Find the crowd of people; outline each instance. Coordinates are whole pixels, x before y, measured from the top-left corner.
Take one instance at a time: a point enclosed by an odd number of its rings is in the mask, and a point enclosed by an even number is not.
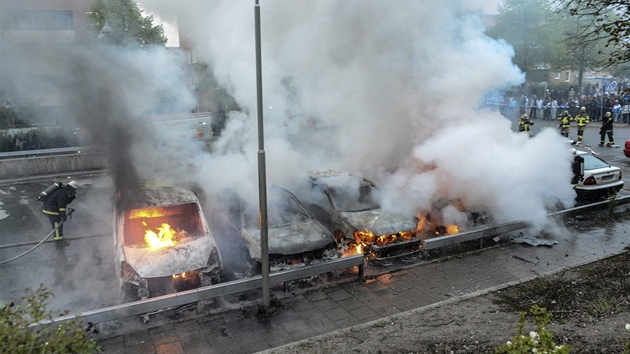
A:
[[[14,151],[32,150],[36,150],[41,149],[40,143],[40,139],[38,134],[34,132],[28,132],[23,138],[16,134],[15,134],[13,138],[14,144]]]
[[[512,119],[517,118],[518,130],[532,136],[531,129],[536,119],[556,121],[561,135],[568,138],[573,121],[577,127],[577,139],[573,139],[576,145],[581,145],[586,126],[591,122],[601,122],[599,146],[615,147],[615,143],[613,129],[615,124],[630,124],[630,88],[620,87],[620,91],[606,92],[601,95],[598,87],[582,90],[577,94],[575,88],[571,87],[565,92],[554,92],[546,90],[544,97],[522,95],[517,100],[513,95],[495,96],[486,100],[482,106],[500,110],[503,115]]]
[[[576,94],[572,86],[567,92],[547,92],[544,97],[522,95],[518,98],[507,95],[484,102],[484,106],[499,109],[506,117],[515,118],[527,114],[529,119],[556,120],[560,119],[565,110],[572,117],[579,115],[581,107],[585,107],[590,121],[601,121],[606,112],[610,112],[614,123],[630,124],[630,92],[626,91],[607,93],[602,96],[598,91],[588,90],[589,94]]]

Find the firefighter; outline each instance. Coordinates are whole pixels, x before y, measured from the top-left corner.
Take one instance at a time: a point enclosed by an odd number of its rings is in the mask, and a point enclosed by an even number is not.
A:
[[[78,184],[76,181],[72,181],[57,189],[44,200],[43,208],[43,212],[48,217],[52,227],[55,232],[54,241],[61,241],[64,239],[63,230],[63,224],[67,219],[67,207],[76,197],[76,191],[78,188]],[[68,241],[63,241],[65,243]]]
[[[519,120],[518,124],[519,132],[526,132],[531,138],[532,134],[530,130],[530,126],[534,125],[534,121],[530,120],[527,114],[523,114]]]
[[[613,120],[611,112],[606,112],[602,120],[602,125],[600,129],[600,141],[599,145],[600,147],[604,146],[605,136],[608,135],[608,143],[605,145],[608,147],[614,147],[613,124]]]
[[[584,131],[586,127],[589,122],[589,117],[586,111],[586,107],[582,107],[581,106],[579,114],[573,119],[577,122],[577,138],[578,136],[577,142],[578,144],[582,143],[583,135]]]
[[[561,135],[567,137],[569,136],[570,126],[571,121],[573,120],[571,116],[567,110],[565,110],[561,116],[557,118],[560,122],[559,127]]]

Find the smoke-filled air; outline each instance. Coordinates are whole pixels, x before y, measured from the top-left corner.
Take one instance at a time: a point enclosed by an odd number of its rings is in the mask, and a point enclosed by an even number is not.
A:
[[[538,228],[544,226],[547,208],[573,204],[574,193],[570,185],[570,159],[566,143],[553,131],[545,131],[533,138],[512,131],[511,122],[495,111],[476,108],[484,93],[520,84],[524,79],[523,73],[511,63],[512,48],[485,36],[478,12],[467,9],[461,1],[399,1],[394,5],[380,1],[278,1],[260,3],[265,147],[268,182],[299,190],[309,169],[334,169],[361,175],[375,181],[383,191],[381,203],[385,209],[411,214],[438,212],[445,222],[462,224],[469,212],[484,212],[496,221],[526,220]],[[193,154],[200,182],[210,193],[233,187],[252,198],[257,198],[258,143],[254,10],[254,1],[173,2],[145,0],[140,5],[164,19],[177,19],[180,32],[185,33],[197,50],[198,57],[209,64],[219,85],[230,93],[242,109],[231,113],[212,154]]]
[[[382,208],[411,215],[431,213],[446,222],[464,226],[471,212],[482,213],[497,222],[527,220],[536,230],[545,226],[547,209],[573,204],[574,192],[570,185],[570,153],[567,145],[555,131],[544,131],[532,138],[512,131],[512,123],[495,111],[477,108],[484,94],[522,84],[525,75],[511,62],[512,47],[485,36],[478,10],[468,8],[464,1],[424,1],[402,0],[394,3],[374,0],[318,1],[273,0],[260,2],[266,175],[268,184],[278,184],[299,194],[310,170],[340,170],[370,178],[381,188]],[[258,143],[254,0],[188,1],[144,0],[139,3],[147,11],[167,21],[177,22],[179,30],[196,49],[198,60],[208,64],[219,87],[234,98],[240,110],[230,111],[223,130],[209,153],[196,143],[182,144],[172,140],[160,130],[152,131],[138,119],[166,112],[189,112],[195,108],[194,96],[183,78],[183,71],[164,51],[141,49],[76,48],[75,60],[66,60],[73,73],[61,86],[69,99],[70,117],[94,132],[99,141],[112,143],[111,171],[117,186],[138,174],[198,182],[210,196],[230,187],[254,202],[258,196]]]
[[[260,3],[265,146],[268,182],[299,189],[309,169],[335,169],[361,175],[375,181],[381,187],[383,208],[404,213],[438,212],[445,222],[464,222],[469,212],[483,212],[498,222],[526,219],[537,230],[545,225],[547,210],[559,205],[571,206],[575,195],[570,185],[570,157],[567,144],[554,131],[544,131],[533,138],[512,131],[510,121],[495,111],[476,108],[484,93],[521,84],[525,75],[510,61],[514,50],[508,45],[485,36],[479,13],[461,1],[341,1],[327,0],[311,1],[275,0]],[[142,0],[141,6],[162,18],[174,21],[197,49],[197,56],[210,65],[219,85],[232,95],[243,110],[231,113],[213,154],[198,159],[200,182],[210,191],[234,187],[253,198],[257,198],[257,121],[254,1],[182,1]]]

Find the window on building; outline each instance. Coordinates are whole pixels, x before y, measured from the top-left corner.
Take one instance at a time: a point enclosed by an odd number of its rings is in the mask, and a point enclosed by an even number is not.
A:
[[[558,70],[556,73],[555,71],[555,75],[554,77],[557,81],[558,80],[561,78],[561,74]]]
[[[190,49],[188,52],[188,63],[191,64],[196,64],[197,62],[196,54],[196,50],[194,49]]]
[[[566,72],[565,70],[565,82],[570,82],[571,76],[571,71],[567,70]]]
[[[12,30],[73,30],[73,11],[32,11],[20,10],[18,11],[6,11],[2,17],[2,22],[4,22],[3,29]]]
[[[194,90],[198,88],[198,77],[197,73],[193,72],[191,72],[189,76],[189,85],[190,89]]]

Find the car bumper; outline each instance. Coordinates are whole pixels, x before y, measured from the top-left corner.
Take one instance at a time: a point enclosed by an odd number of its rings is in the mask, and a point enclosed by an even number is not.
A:
[[[577,195],[578,199],[591,199],[602,198],[607,197],[618,192],[622,189],[624,185],[624,181],[617,181],[616,183],[605,186],[576,186],[575,188]]]

